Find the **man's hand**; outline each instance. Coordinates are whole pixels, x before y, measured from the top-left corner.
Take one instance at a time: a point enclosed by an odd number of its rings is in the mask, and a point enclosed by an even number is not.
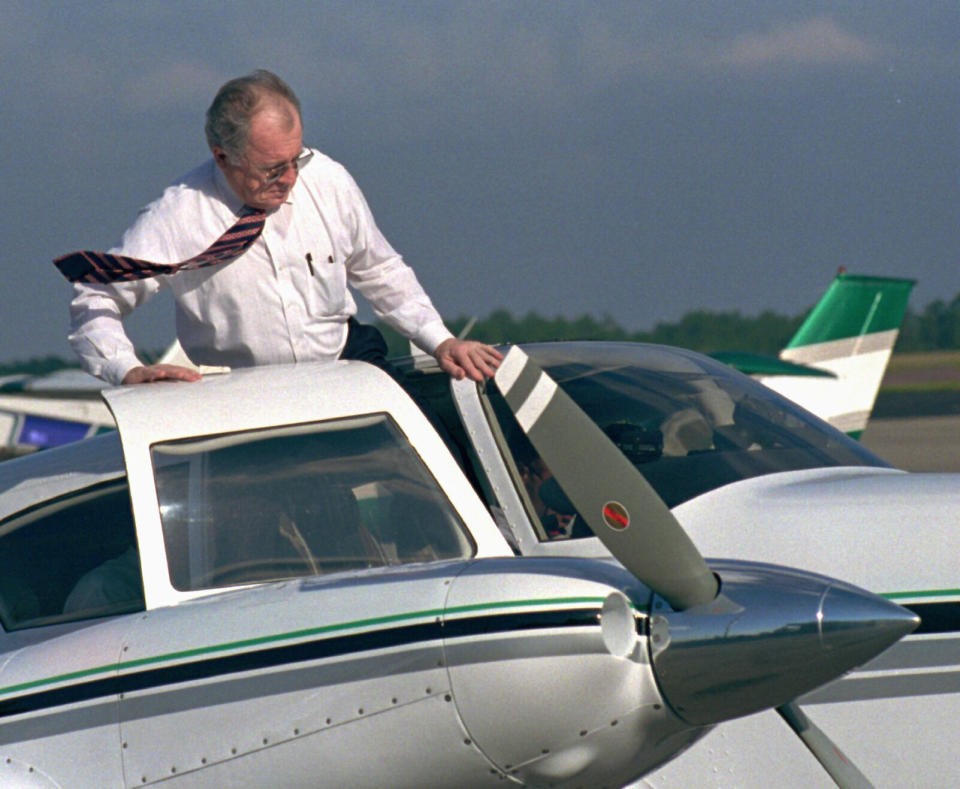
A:
[[[191,368],[170,364],[155,364],[155,365],[135,367],[128,371],[122,380],[122,384],[136,384],[160,381],[196,381],[203,378],[198,371]]]
[[[451,338],[442,342],[434,351],[434,355],[442,369],[458,381],[468,377],[478,383],[487,378],[492,378],[503,356],[494,348],[481,342]]]

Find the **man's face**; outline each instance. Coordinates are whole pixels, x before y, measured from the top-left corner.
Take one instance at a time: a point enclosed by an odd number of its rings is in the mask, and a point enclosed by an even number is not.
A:
[[[232,159],[219,145],[212,148],[214,158],[234,192],[246,205],[267,210],[275,209],[285,201],[298,176],[298,172],[294,163],[302,152],[302,126],[294,106],[284,102],[276,105],[269,105],[252,116],[249,137],[243,155]],[[286,165],[286,170],[275,180],[267,184],[269,176]]]

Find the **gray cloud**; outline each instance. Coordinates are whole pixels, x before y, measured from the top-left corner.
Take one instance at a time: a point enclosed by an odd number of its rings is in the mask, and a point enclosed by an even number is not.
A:
[[[710,61],[716,64],[751,67],[758,67],[781,64],[815,65],[877,62],[883,53],[883,48],[879,43],[847,31],[831,17],[819,16],[808,20],[776,25],[762,32],[749,32],[738,35],[730,42],[720,46]]]

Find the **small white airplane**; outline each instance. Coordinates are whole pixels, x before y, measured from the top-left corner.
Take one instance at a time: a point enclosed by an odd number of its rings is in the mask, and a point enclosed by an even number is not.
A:
[[[38,449],[56,446],[89,437],[114,428],[113,419],[99,393],[106,386],[102,381],[78,370],[70,369],[43,376],[16,375],[0,378],[0,459],[5,455],[14,456]]]
[[[100,393],[109,386],[105,382],[78,369],[65,369],[41,376],[19,375],[0,377],[0,460],[73,442],[115,429],[114,420]],[[222,372],[228,369],[193,365],[178,342],[174,341],[157,361],[194,367],[204,374]]]
[[[448,446],[410,397],[385,373],[359,362],[241,370],[193,383],[122,387],[104,392],[119,431],[0,464],[0,785],[17,787],[252,786],[620,786],[642,778],[730,719],[776,707],[830,773],[852,787],[863,778],[793,701],[870,660],[917,626],[918,616],[879,596],[815,573],[740,560],[704,560],[658,495],[633,466],[638,457],[654,463],[701,434],[685,412],[698,407],[761,470],[803,468],[832,460],[875,469],[866,450],[734,371],[699,355],[641,346],[583,345],[531,348],[562,388],[515,348],[489,388],[452,381],[438,371],[411,368],[410,383],[443,408],[452,429]],[[580,515],[566,515],[567,540],[548,534],[519,466],[534,459],[510,454],[519,441],[561,482]],[[628,424],[651,408],[680,415],[667,429]],[[629,453],[625,456],[574,401],[590,410],[610,408],[601,424]],[[573,540],[584,520],[601,536]],[[719,510],[710,520],[718,530],[735,526]],[[473,485],[450,452],[463,452]]]
[[[914,280],[849,274],[842,267],[836,277],[787,345],[776,358],[736,352],[719,352],[711,355],[752,376],[854,438],[859,438],[866,427],[903,321]]]

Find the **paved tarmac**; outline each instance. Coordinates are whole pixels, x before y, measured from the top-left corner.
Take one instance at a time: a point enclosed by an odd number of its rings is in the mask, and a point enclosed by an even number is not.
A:
[[[871,418],[862,437],[862,444],[895,466],[910,471],[941,471],[960,472],[960,415],[951,414],[936,416],[892,418]]]

